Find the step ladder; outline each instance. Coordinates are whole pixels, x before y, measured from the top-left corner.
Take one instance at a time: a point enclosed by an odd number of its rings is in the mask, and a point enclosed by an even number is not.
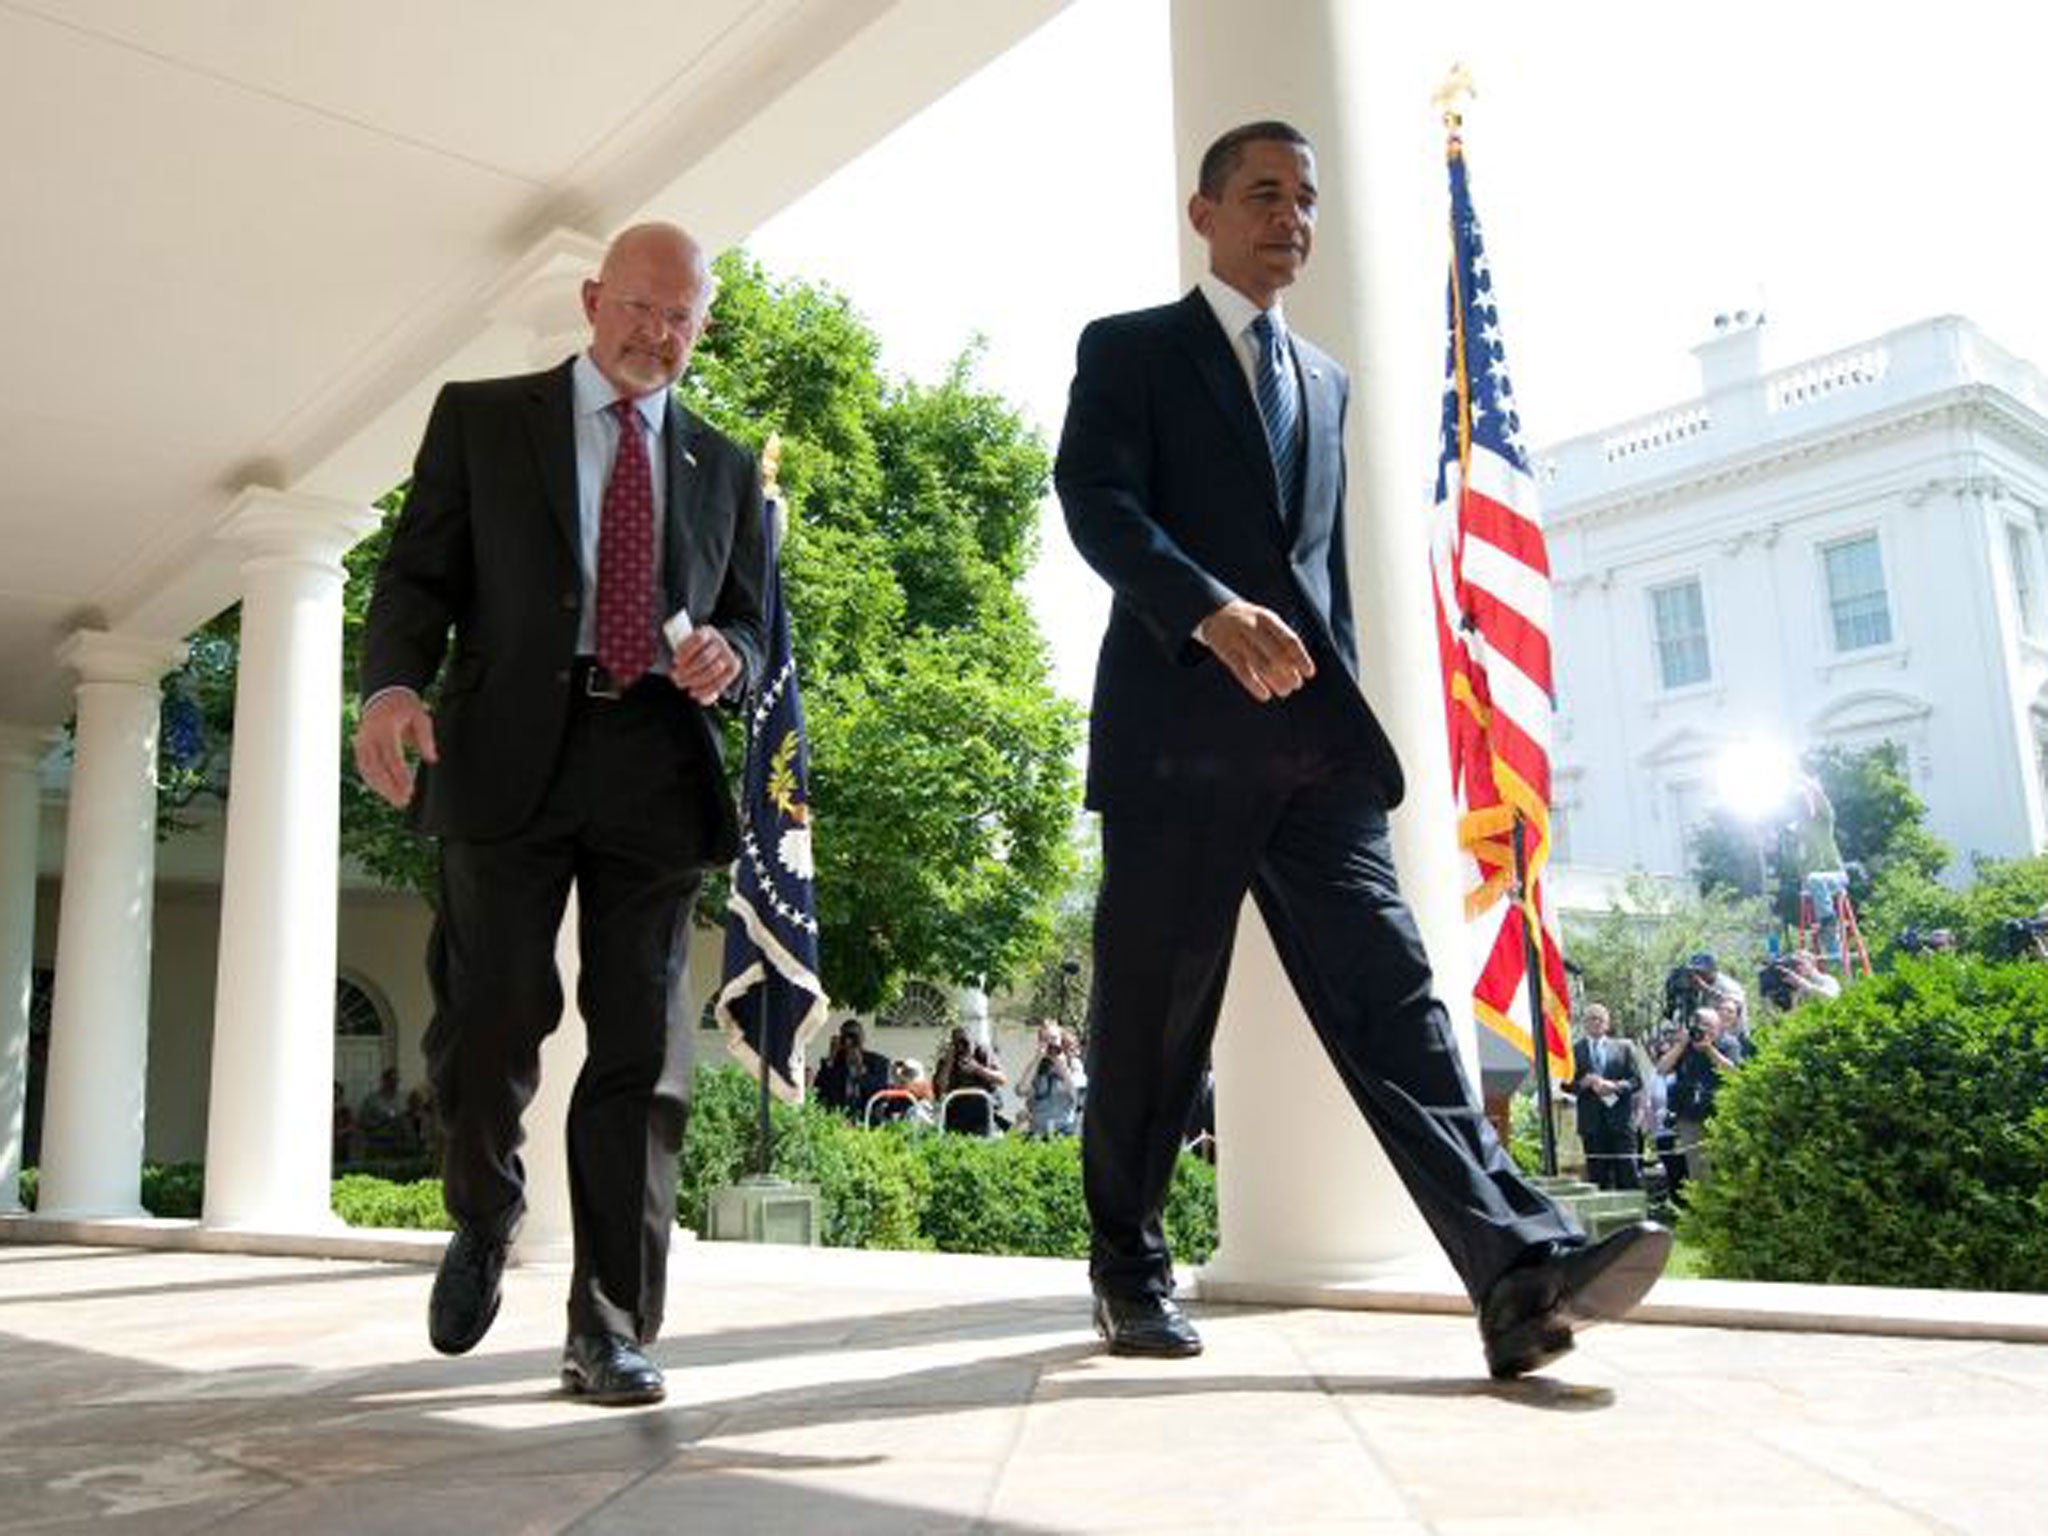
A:
[[[1834,891],[1834,906],[1836,953],[1830,955],[1821,948],[1819,941],[1820,928],[1811,892],[1802,884],[1799,896],[1800,930],[1801,947],[1813,954],[1824,967],[1832,963],[1839,966],[1844,980],[1852,979],[1858,972],[1867,977],[1872,974],[1871,961],[1857,922],[1853,902],[1846,887]]]

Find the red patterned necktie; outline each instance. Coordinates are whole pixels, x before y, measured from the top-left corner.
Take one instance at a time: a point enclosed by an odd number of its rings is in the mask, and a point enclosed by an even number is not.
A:
[[[596,598],[596,657],[618,688],[631,687],[648,669],[652,659],[653,529],[652,480],[639,411],[632,400],[618,399],[609,407],[618,423],[618,448],[601,507]]]

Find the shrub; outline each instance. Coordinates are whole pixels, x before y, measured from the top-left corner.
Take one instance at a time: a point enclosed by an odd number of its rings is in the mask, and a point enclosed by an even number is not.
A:
[[[787,1133],[777,1141],[776,1171],[792,1181],[818,1185],[823,1207],[821,1239],[826,1246],[924,1250],[934,1245],[920,1227],[931,1186],[931,1171],[916,1154],[917,1140],[905,1127],[863,1130],[835,1113],[812,1106],[790,1117]]]
[[[348,1225],[357,1227],[450,1230],[454,1225],[443,1204],[441,1182],[437,1179],[420,1179],[410,1183],[394,1183],[369,1174],[351,1173],[335,1179],[332,1187],[332,1209]]]
[[[199,1162],[161,1165],[144,1163],[141,1179],[141,1202],[151,1216],[161,1218],[197,1219],[202,1215],[204,1187],[204,1167]]]
[[[829,1245],[1060,1257],[1086,1256],[1089,1232],[1081,1186],[1078,1142],[946,1135],[900,1123],[870,1131],[816,1105],[790,1106],[777,1101],[771,1108],[776,1174],[820,1187],[824,1243]],[[679,1179],[678,1214],[685,1223],[703,1229],[712,1191],[741,1177],[751,1165],[756,1129],[758,1086],[731,1065],[699,1068]],[[1180,1159],[1163,1218],[1177,1259],[1201,1263],[1217,1243],[1214,1169],[1194,1158]]]
[[[1692,1191],[1686,1229],[1714,1273],[1767,1280],[2048,1291],[2048,988],[2048,966],[1937,958],[1901,961],[1892,974],[1860,982],[1835,1002],[1806,1006],[1771,1028],[1756,1059],[1725,1083],[1709,1128],[1712,1176]]]
[[[160,1164],[145,1163],[140,1173],[140,1201],[147,1214],[159,1218],[196,1219],[201,1216],[203,1201],[203,1165],[196,1163]],[[39,1170],[32,1166],[21,1170],[18,1182],[19,1197],[25,1210],[36,1210],[39,1187]]]

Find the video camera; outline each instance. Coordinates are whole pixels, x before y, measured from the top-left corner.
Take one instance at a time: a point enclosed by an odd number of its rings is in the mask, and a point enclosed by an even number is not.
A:
[[[2036,915],[2030,917],[2006,919],[2001,926],[2002,949],[2008,959],[2035,958],[2048,959],[2048,916]]]
[[[1683,965],[1672,970],[1665,979],[1663,1016],[1670,1023],[1690,1028],[1693,1014],[1713,1001],[1713,993],[1708,983],[1688,967]]]
[[[1791,979],[1795,969],[1789,959],[1778,957],[1767,961],[1760,970],[1758,976],[1758,989],[1761,995],[1781,1012],[1789,1012],[1794,1006],[1797,992]]]

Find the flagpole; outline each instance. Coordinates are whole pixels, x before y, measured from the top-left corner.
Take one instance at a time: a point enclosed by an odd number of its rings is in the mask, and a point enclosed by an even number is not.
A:
[[[764,986],[755,999],[759,1015],[757,1060],[758,1070],[757,1127],[754,1175],[765,1180],[772,1175],[772,1137],[769,1009],[771,1005],[770,991]],[[770,434],[761,453],[765,564],[775,588],[773,602],[780,603],[779,568],[782,529],[781,498],[778,475],[782,444],[779,432]]]
[[[1512,845],[1515,869],[1515,900],[1522,922],[1531,1023],[1530,1039],[1539,1116],[1542,1173],[1549,1178],[1557,1175],[1557,1157],[1552,1109],[1552,1092],[1541,958],[1528,888],[1524,817],[1518,809],[1512,824]]]

